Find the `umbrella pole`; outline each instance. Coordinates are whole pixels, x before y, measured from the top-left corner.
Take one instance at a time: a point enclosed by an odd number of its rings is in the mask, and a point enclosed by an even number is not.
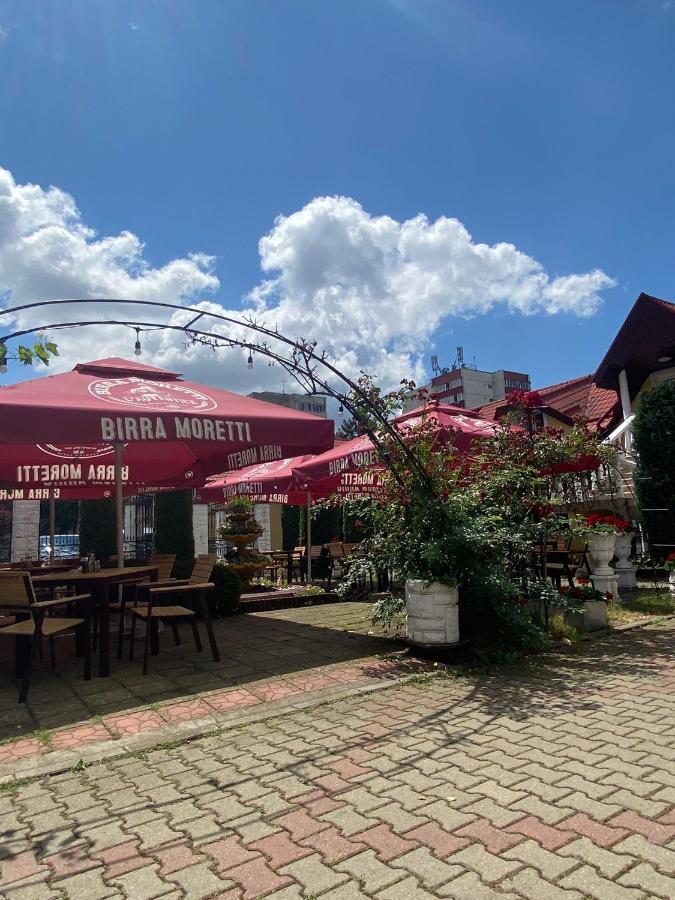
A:
[[[55,504],[54,489],[50,487],[49,492],[49,535],[50,549],[49,560],[50,564],[54,564],[55,552]]]
[[[114,448],[115,452],[115,488],[116,510],[117,552],[117,568],[124,568],[124,516],[122,470],[122,456],[123,444],[120,442],[115,442]]]
[[[306,534],[307,546],[307,580],[309,584],[312,579],[312,566],[311,549],[312,545],[311,528],[311,522],[312,500],[311,494],[307,493],[307,498]]]

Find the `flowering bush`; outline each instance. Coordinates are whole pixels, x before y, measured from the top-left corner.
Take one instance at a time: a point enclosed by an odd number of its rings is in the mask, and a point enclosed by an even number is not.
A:
[[[585,528],[581,528],[587,532],[585,533],[598,534],[626,533],[631,527],[631,522],[627,520],[612,514],[592,513],[584,517],[584,522]]]
[[[560,592],[562,599],[562,605],[567,606],[577,606],[585,602],[592,601],[600,601],[611,602],[614,595],[610,592],[599,592],[590,581],[590,579],[577,579],[580,583],[572,587],[561,587]]]
[[[351,513],[363,522],[368,536],[360,546],[373,573],[392,573],[396,584],[412,577],[459,587],[460,630],[465,638],[489,635],[512,648],[535,649],[542,631],[518,605],[518,596],[530,596],[529,581],[541,588],[540,571],[533,568],[533,545],[545,546],[548,536],[569,533],[569,523],[561,508],[567,499],[577,503],[579,459],[599,459],[605,452],[596,437],[580,425],[568,430],[513,428],[508,420],[493,434],[474,441],[469,450],[458,450],[450,433],[440,436],[431,418],[421,416],[422,421],[402,435],[379,428],[370,431],[387,471],[380,477],[381,493],[375,500],[351,502]],[[387,412],[403,398],[381,398],[373,383],[366,379],[359,383],[374,408]],[[363,589],[363,573],[354,565],[339,589],[343,596]]]
[[[675,551],[672,551],[666,559],[665,564],[665,568],[670,572],[675,572]]]

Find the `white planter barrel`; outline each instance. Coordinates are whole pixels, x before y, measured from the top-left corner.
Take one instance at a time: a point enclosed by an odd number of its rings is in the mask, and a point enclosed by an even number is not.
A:
[[[635,568],[630,561],[630,556],[632,549],[633,532],[626,532],[617,535],[614,551],[617,560],[614,567],[618,580],[618,584],[619,588],[624,588],[631,589],[636,587],[636,572]]]
[[[614,600],[619,600],[619,587],[618,578],[615,572],[609,564],[614,555],[615,545],[618,536],[617,533],[596,533],[589,536],[589,551],[593,560],[593,570],[591,579],[595,588],[603,594],[608,592],[612,594]]]
[[[458,596],[457,588],[444,585],[438,582],[427,583],[422,579],[409,579],[405,584],[407,640],[412,644],[429,647],[454,645],[459,642]]]
[[[566,624],[579,630],[585,632],[608,628],[607,602],[596,600],[590,600],[583,603],[583,611],[578,611],[569,610],[565,611],[564,618]]]

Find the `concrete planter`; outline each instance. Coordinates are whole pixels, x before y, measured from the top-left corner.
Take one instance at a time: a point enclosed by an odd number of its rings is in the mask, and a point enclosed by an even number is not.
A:
[[[421,579],[408,579],[405,586],[407,639],[413,645],[428,647],[438,647],[454,645],[459,642],[458,599],[457,588],[449,587],[438,582],[428,583]]]
[[[617,560],[614,567],[618,580],[618,584],[619,588],[624,588],[631,589],[636,587],[636,571],[630,560],[632,548],[633,532],[626,532],[617,535],[614,551]]]
[[[669,573],[669,590],[671,594],[675,595],[675,569]]]
[[[583,632],[593,631],[608,628],[607,602],[599,600],[590,600],[583,603],[583,611],[566,610],[564,614],[565,624]]]

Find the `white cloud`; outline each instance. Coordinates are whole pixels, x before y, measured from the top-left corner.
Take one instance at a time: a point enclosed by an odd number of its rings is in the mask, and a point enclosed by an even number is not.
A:
[[[615,283],[602,271],[551,278],[537,261],[506,242],[491,246],[475,242],[460,220],[442,217],[431,223],[423,214],[401,223],[387,216],[372,217],[353,199],[342,197],[316,198],[291,216],[278,218],[272,231],[259,242],[262,268],[272,276],[253,291],[250,298],[278,322],[284,331],[314,336],[337,357],[350,359],[350,365],[377,371],[381,365],[391,377],[402,376],[416,367],[416,358],[445,319],[485,314],[499,306],[527,315],[566,313],[584,317],[594,315],[601,302],[601,292]]]
[[[0,26],[0,43],[2,43],[7,40],[8,36],[9,36],[9,32],[7,28],[1,25]]]
[[[600,270],[551,278],[540,263],[506,242],[491,246],[475,242],[461,222],[444,216],[432,223],[421,215],[401,223],[387,216],[370,216],[353,198],[320,196],[292,215],[279,217],[259,245],[262,270],[268,275],[243,301],[248,310],[289,337],[313,338],[352,377],[364,368],[391,384],[407,376],[423,378],[423,359],[438,327],[447,319],[487,314],[498,306],[523,314],[591,316],[599,307],[602,291],[615,283]],[[105,297],[154,300],[190,305],[240,318],[246,309],[229,310],[203,295],[214,295],[219,287],[214,258],[197,252],[154,267],[145,258],[141,239],[129,232],[100,237],[83,222],[73,197],[57,188],[16,183],[9,172],[0,168],[0,294],[12,306],[46,298]],[[186,347],[178,332],[157,332],[143,334],[144,359],[179,370],[194,378],[243,391],[280,386],[282,372],[258,358],[253,373],[247,371],[240,352],[214,352],[203,347]],[[123,328],[100,326],[55,334],[64,358],[60,365],[64,369],[79,360],[132,352],[134,335]],[[109,302],[97,311],[109,317],[156,320],[157,316]],[[20,328],[45,322],[45,311],[20,315]],[[69,306],[73,315],[81,320],[91,313]],[[176,313],[172,321],[185,322],[185,314]]]

